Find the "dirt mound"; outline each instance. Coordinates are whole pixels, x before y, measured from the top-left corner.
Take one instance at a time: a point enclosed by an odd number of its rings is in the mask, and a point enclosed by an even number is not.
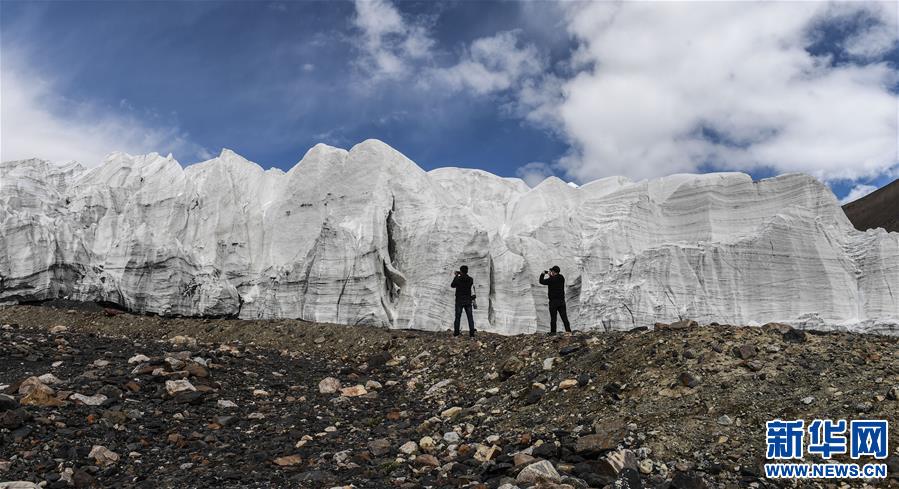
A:
[[[685,323],[641,331],[548,337],[480,335],[473,340],[434,333],[316,324],[288,320],[268,321],[174,319],[27,306],[0,308],[0,400],[0,480],[24,480],[56,487],[231,487],[488,488],[691,487],[774,487],[782,485],[764,478],[765,422],[774,419],[887,419],[896,427],[899,399],[899,338],[871,335],[805,332],[774,324],[756,328]],[[890,430],[890,479],[873,483],[899,488],[899,430]]]

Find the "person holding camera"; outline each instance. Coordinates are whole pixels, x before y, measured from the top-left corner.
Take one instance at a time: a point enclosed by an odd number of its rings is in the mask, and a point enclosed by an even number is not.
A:
[[[463,309],[467,316],[470,337],[474,337],[475,331],[473,321],[472,304],[475,297],[472,293],[473,283],[473,279],[468,274],[468,266],[462,265],[459,270],[454,272],[454,277],[450,287],[455,288],[455,305],[454,336],[460,336],[460,320]]]
[[[539,280],[539,284],[548,286],[549,309],[551,317],[549,335],[555,335],[557,324],[557,314],[561,316],[566,332],[571,332],[569,321],[567,317],[564,288],[565,284],[564,277],[561,275],[559,266],[552,266],[549,271],[543,271],[540,275]],[[549,276],[544,278],[547,274]]]

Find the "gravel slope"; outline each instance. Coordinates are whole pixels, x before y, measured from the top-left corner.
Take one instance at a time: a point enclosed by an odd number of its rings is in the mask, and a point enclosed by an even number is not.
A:
[[[25,480],[51,487],[402,487],[532,487],[539,469],[552,481],[539,487],[780,487],[763,477],[765,421],[776,418],[889,419],[891,480],[869,481],[869,487],[899,487],[899,338],[859,334],[802,332],[774,324],[759,328],[680,324],[641,331],[552,337],[479,335],[476,340],[430,333],[285,321],[171,319],[126,314],[93,306],[70,309],[30,306],[0,308],[0,389],[10,397],[0,398],[0,481]],[[864,481],[846,481],[852,487],[864,487]]]

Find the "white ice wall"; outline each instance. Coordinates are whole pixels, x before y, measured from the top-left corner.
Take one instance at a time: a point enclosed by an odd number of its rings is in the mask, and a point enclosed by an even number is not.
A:
[[[186,315],[236,315],[243,318],[295,317],[319,321],[437,330],[449,327],[452,320],[452,271],[467,263],[476,282],[479,307],[474,316],[479,329],[509,334],[547,330],[546,289],[536,283],[539,272],[557,263],[567,278],[569,314],[577,328],[624,329],[683,318],[737,324],[783,321],[795,324],[899,332],[899,233],[854,230],[828,188],[809,176],[794,174],[754,182],[744,173],[678,175],[637,183],[621,177],[606,178],[575,188],[554,177],[531,189],[520,180],[503,178],[478,170],[444,168],[427,172],[384,143],[370,139],[348,151],[317,144],[291,171],[267,170],[226,149],[217,158],[185,168],[169,156],[112,154],[102,166],[89,170],[74,164],[59,167],[37,159],[0,163],[0,304],[54,298],[112,301],[136,311]]]

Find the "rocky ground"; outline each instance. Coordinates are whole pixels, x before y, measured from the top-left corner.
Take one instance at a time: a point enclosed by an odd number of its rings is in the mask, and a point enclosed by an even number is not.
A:
[[[892,423],[888,480],[801,483],[810,487],[899,487],[899,338],[841,333],[804,332],[773,324],[758,328],[682,323],[622,333],[506,337],[479,333],[475,340],[434,333],[316,324],[290,320],[258,321],[175,319],[131,315],[90,305],[65,307],[19,306],[0,308],[0,414],[0,481],[29,481],[45,487],[194,487],[523,488],[652,487],[686,489],[712,487],[778,487],[793,484],[764,479],[765,421],[776,418],[887,419]]]

